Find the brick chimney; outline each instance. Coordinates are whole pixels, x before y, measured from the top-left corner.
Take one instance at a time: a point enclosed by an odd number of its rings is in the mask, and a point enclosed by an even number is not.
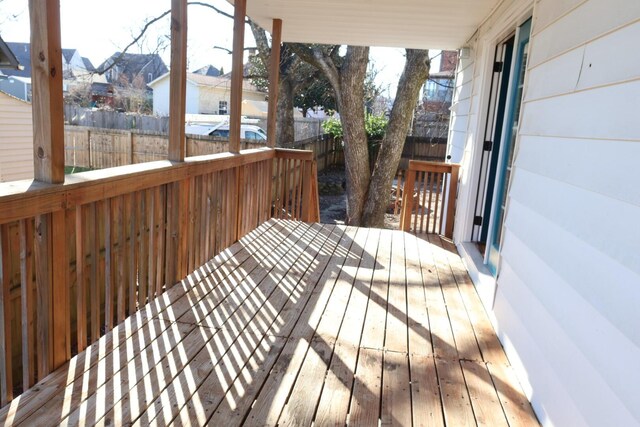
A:
[[[453,72],[455,71],[457,65],[458,55],[458,51],[442,51],[441,53],[440,68],[440,72],[450,71]]]

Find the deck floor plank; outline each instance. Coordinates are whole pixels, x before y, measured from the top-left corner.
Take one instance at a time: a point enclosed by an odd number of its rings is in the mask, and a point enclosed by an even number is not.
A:
[[[7,425],[261,425],[408,425],[459,426],[492,425],[530,426],[538,423],[491,325],[488,316],[451,241],[435,236],[417,237],[397,231],[272,220],[267,221],[155,299],[0,411],[0,423]]]

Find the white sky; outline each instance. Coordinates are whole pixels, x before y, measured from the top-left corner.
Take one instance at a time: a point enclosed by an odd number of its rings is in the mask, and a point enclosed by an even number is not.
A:
[[[62,48],[77,48],[81,55],[89,58],[96,67],[115,52],[124,48],[140,30],[146,21],[170,9],[170,0],[111,0],[107,2],[91,0],[61,0],[61,16]],[[190,71],[210,64],[227,72],[231,71],[231,54],[212,47],[217,46],[232,48],[232,21],[210,9],[200,6],[190,6],[188,14],[188,62]],[[6,42],[29,42],[29,22],[27,0],[0,0],[0,34]],[[398,80],[404,64],[404,49],[372,48],[370,57],[378,71],[377,83],[383,87],[385,94],[394,96]],[[160,54],[169,66],[169,18],[167,17],[153,25],[141,45],[132,47],[129,51],[133,53],[143,53],[155,51],[158,45],[158,39],[163,40],[167,48]],[[229,13],[233,13],[233,7],[225,0],[211,0],[212,4]],[[250,30],[247,26],[245,34],[245,47],[256,45]],[[434,63],[433,69],[437,70],[438,64]]]

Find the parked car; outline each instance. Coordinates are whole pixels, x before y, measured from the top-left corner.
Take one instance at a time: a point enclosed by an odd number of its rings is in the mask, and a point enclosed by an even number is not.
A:
[[[197,124],[191,125],[186,125],[185,133],[199,135],[207,135],[225,138],[229,138],[229,126],[226,122],[222,124],[214,125],[201,125]],[[241,139],[252,140],[259,142],[265,142],[266,144],[267,137],[266,133],[259,127],[255,125],[243,125],[241,127]]]

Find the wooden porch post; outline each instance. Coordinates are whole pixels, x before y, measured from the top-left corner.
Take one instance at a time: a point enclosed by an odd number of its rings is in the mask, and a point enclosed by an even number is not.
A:
[[[267,134],[267,145],[271,148],[275,147],[276,143],[276,124],[278,93],[278,89],[280,65],[280,57],[282,22],[280,19],[274,19],[272,26],[272,44],[270,57],[269,80],[268,96],[269,94],[268,105]]]
[[[59,0],[29,0],[31,38],[32,90],[32,105],[34,145],[34,180],[55,184],[64,184],[64,131],[61,40],[60,31],[60,11]],[[66,247],[65,210],[36,216],[35,247],[38,324],[37,346],[40,354],[38,371],[40,379],[70,358],[69,315],[69,302],[67,280],[68,261]]]
[[[185,141],[186,84],[187,22],[187,0],[171,0],[171,45],[169,135],[168,157],[170,161],[182,162],[185,158]],[[172,285],[187,275],[187,240],[188,198],[189,184],[188,179],[170,184],[167,190],[167,198],[168,220],[166,236],[167,259],[166,270],[167,287]]]
[[[239,153],[240,149],[241,109],[242,97],[243,75],[244,36],[246,13],[246,0],[235,0],[234,5],[234,25],[232,55],[232,68],[231,85],[230,108],[229,139],[229,151],[233,153]]]
[[[187,4],[186,0],[172,0],[171,5],[171,49],[170,72],[170,103],[169,126],[169,138],[168,159],[174,161],[183,161],[185,157],[185,122],[186,100],[186,63],[187,41]]]

